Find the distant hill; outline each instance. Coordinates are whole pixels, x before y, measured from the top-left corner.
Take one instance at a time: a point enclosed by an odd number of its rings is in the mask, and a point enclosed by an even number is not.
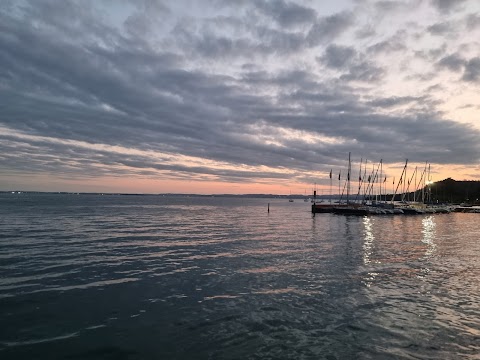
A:
[[[480,181],[457,181],[451,178],[448,178],[437,182],[435,182],[424,188],[425,196],[425,202],[440,203],[459,203],[480,204]],[[398,194],[394,197],[396,201],[400,201],[402,197],[402,194]],[[409,193],[406,197],[410,199],[413,198],[413,193]]]
[[[480,201],[480,181],[457,181],[451,178],[446,179],[433,183],[430,187],[433,201],[457,203],[460,202],[464,202],[474,204],[478,204]]]

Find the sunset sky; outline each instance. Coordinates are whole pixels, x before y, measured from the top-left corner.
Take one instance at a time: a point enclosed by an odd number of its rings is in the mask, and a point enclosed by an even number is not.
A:
[[[431,179],[480,180],[480,0],[457,0],[368,1],[364,0],[307,1],[261,0],[160,1],[146,0],[39,1],[1,0],[0,5],[0,190],[79,191],[153,193],[272,193],[281,194],[310,192],[313,186],[328,188],[331,168],[335,178],[346,171],[349,151],[355,175],[361,162],[368,158],[368,170],[382,159],[387,178],[399,177],[406,158],[410,169],[431,163]]]

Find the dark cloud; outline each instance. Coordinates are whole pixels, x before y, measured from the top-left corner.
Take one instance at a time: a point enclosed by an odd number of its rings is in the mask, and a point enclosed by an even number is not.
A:
[[[436,79],[437,73],[432,71],[430,72],[419,72],[410,74],[406,76],[405,75],[405,80],[426,82],[428,83]]]
[[[456,71],[457,72],[462,70],[466,62],[465,59],[464,59],[457,54],[452,54],[442,58],[437,64],[439,67],[448,69],[452,71]]]
[[[239,58],[248,59],[273,55],[290,55],[306,49],[319,46],[327,41],[331,41],[348,29],[353,23],[354,18],[351,13],[344,12],[321,18],[310,16],[304,21],[304,25],[312,24],[307,32],[290,31],[260,24],[247,15],[237,26],[247,28],[252,36],[225,36],[222,31],[213,31],[209,30],[200,32],[188,22],[181,22],[175,27],[176,41],[190,57],[201,57],[226,60],[230,58]],[[265,11],[277,2],[267,3],[260,2],[260,7]],[[282,13],[294,4],[279,2],[286,6],[276,10]],[[218,23],[220,19],[210,19],[210,23]]]
[[[470,14],[466,17],[465,21],[467,29],[467,30],[472,31],[478,28],[480,28],[480,14],[476,13],[477,14]]]
[[[405,96],[403,97],[397,97],[379,98],[371,101],[367,103],[369,105],[375,107],[388,108],[409,104],[413,102],[424,101],[426,97],[419,97]]]
[[[232,39],[224,36],[220,36],[216,34],[211,33],[209,34],[204,34],[200,37],[196,38],[189,38],[185,43],[185,49],[191,49],[191,55],[193,56],[197,55],[209,58],[226,59],[234,57],[243,57],[247,58],[252,56],[252,54],[262,54],[270,48],[254,42],[247,38]]]
[[[259,10],[266,16],[270,17],[282,27],[289,27],[297,25],[311,25],[316,19],[317,15],[315,10],[290,2],[282,0],[272,0],[268,1],[256,1],[257,9]]]
[[[377,54],[386,53],[390,53],[398,51],[402,51],[407,49],[406,45],[404,43],[396,41],[382,41],[368,47],[366,52]]]
[[[263,27],[258,27],[256,30],[256,34],[261,41],[261,43],[265,45],[261,48],[265,50],[265,53],[290,54],[302,50],[305,46],[305,39],[303,34],[299,32],[287,32],[279,31],[274,29]]]
[[[327,66],[334,69],[343,69],[345,68],[354,61],[357,54],[356,50],[353,47],[341,46],[333,44],[327,47],[325,51],[325,55],[321,59],[325,64]]]
[[[448,22],[443,22],[441,23],[437,23],[427,27],[427,31],[431,34],[433,35],[442,36],[451,32],[452,32],[452,25]]]
[[[457,107],[457,109],[480,109],[480,105],[472,104],[467,104]]]
[[[167,15],[172,14],[172,13],[169,7],[165,4],[163,0],[129,0],[130,3],[146,14],[152,14],[150,15],[157,14]]]
[[[446,54],[447,48],[446,44],[444,43],[443,45],[437,48],[425,49],[426,50],[415,51],[414,53],[416,57],[424,60],[430,62],[434,62],[438,61],[438,58]]]
[[[438,10],[442,12],[447,12],[447,13],[456,9],[462,5],[467,0],[431,0],[431,4]]]
[[[480,57],[476,57],[471,59],[465,64],[465,71],[462,78],[464,81],[473,82],[480,82]]]
[[[407,37],[408,39],[408,35],[405,30],[401,30],[396,32],[393,36],[391,36],[384,40],[375,43],[367,47],[366,53],[370,54],[375,55],[383,54],[388,55],[394,52],[403,51],[407,50],[406,41]]]
[[[397,10],[405,5],[401,2],[397,1],[379,1],[374,4],[374,5],[377,10],[381,12],[389,12]]]
[[[373,25],[372,24],[368,24],[364,26],[356,31],[355,34],[356,38],[361,39],[363,39],[371,37],[375,35],[376,35],[376,31]]]
[[[323,56],[316,59],[329,68],[337,70],[342,70],[346,72],[340,76],[340,80],[349,81],[376,82],[380,80],[384,74],[384,71],[381,67],[377,66],[371,61],[366,60],[364,56],[360,54],[352,47],[341,46],[333,44],[327,47]]]
[[[435,85],[428,86],[425,90],[427,93],[439,91],[444,91],[445,89],[445,87],[443,85],[439,84],[433,84]]]
[[[373,83],[380,81],[383,77],[385,72],[383,68],[375,65],[372,62],[364,61],[353,65],[349,70],[349,74],[343,74],[340,79],[348,81],[357,81]]]
[[[338,36],[348,29],[354,22],[354,15],[350,12],[343,12],[318,19],[316,23],[312,26],[306,37],[306,40],[309,45],[313,47],[321,44],[328,40],[328,41],[332,41]]]

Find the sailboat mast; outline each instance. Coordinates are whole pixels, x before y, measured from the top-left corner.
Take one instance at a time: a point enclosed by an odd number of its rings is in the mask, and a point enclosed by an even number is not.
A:
[[[363,183],[363,197],[362,202],[364,203],[366,201],[365,196],[366,198],[367,184],[366,179],[367,179],[366,175],[368,160],[367,158],[364,166]]]
[[[411,201],[410,200],[410,185],[413,180],[414,176],[416,176],[417,166],[412,174],[411,178],[408,180],[406,194],[404,194],[404,198],[406,195],[407,202]]]
[[[332,168],[329,175],[330,179],[330,201],[329,201],[331,205],[332,199],[332,173],[333,169]]]
[[[349,202],[350,187],[350,183],[351,165],[351,152],[349,152],[348,166],[347,179],[347,205]]]
[[[402,172],[400,179],[395,190],[391,200],[392,204],[394,203],[394,200],[397,192],[400,185],[402,185],[404,174],[406,175],[406,170],[408,162],[408,160],[407,158],[403,169]]]
[[[381,159],[380,162],[380,175],[379,179],[380,189],[380,202],[382,202],[382,191],[383,175],[383,159]]]
[[[417,168],[415,165],[415,192],[413,194],[413,201],[415,202],[417,198],[417,191],[418,187],[417,182]]]
[[[338,197],[339,195],[341,199],[341,184],[340,186],[341,180],[341,170],[339,171],[338,180],[338,185],[339,183],[338,187],[339,191],[338,192]],[[338,200],[339,202],[340,204],[340,200]]]
[[[356,197],[354,202],[357,203],[358,197],[360,196],[360,192],[362,183],[362,168],[363,158],[361,158],[360,166],[359,170],[358,185],[358,189]]]
[[[425,203],[425,180],[424,183],[422,185],[422,203]],[[426,176],[427,172],[427,163],[426,161],[424,170],[425,176],[426,178],[427,174]]]
[[[429,164],[428,167],[428,201],[431,205],[432,200],[431,193],[431,176],[430,165],[432,164]]]

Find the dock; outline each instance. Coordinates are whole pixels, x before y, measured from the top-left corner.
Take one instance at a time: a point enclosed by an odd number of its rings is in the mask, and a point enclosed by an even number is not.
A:
[[[468,213],[480,213],[480,206],[460,206],[455,208],[455,212]]]
[[[318,213],[331,213],[341,215],[356,215],[360,216],[369,215],[411,215],[434,214],[446,214],[452,212],[480,213],[480,207],[463,207],[451,205],[442,205],[424,206],[405,204],[398,206],[389,203],[373,205],[369,205],[356,203],[326,204],[313,203],[311,207],[311,212],[315,214]]]

